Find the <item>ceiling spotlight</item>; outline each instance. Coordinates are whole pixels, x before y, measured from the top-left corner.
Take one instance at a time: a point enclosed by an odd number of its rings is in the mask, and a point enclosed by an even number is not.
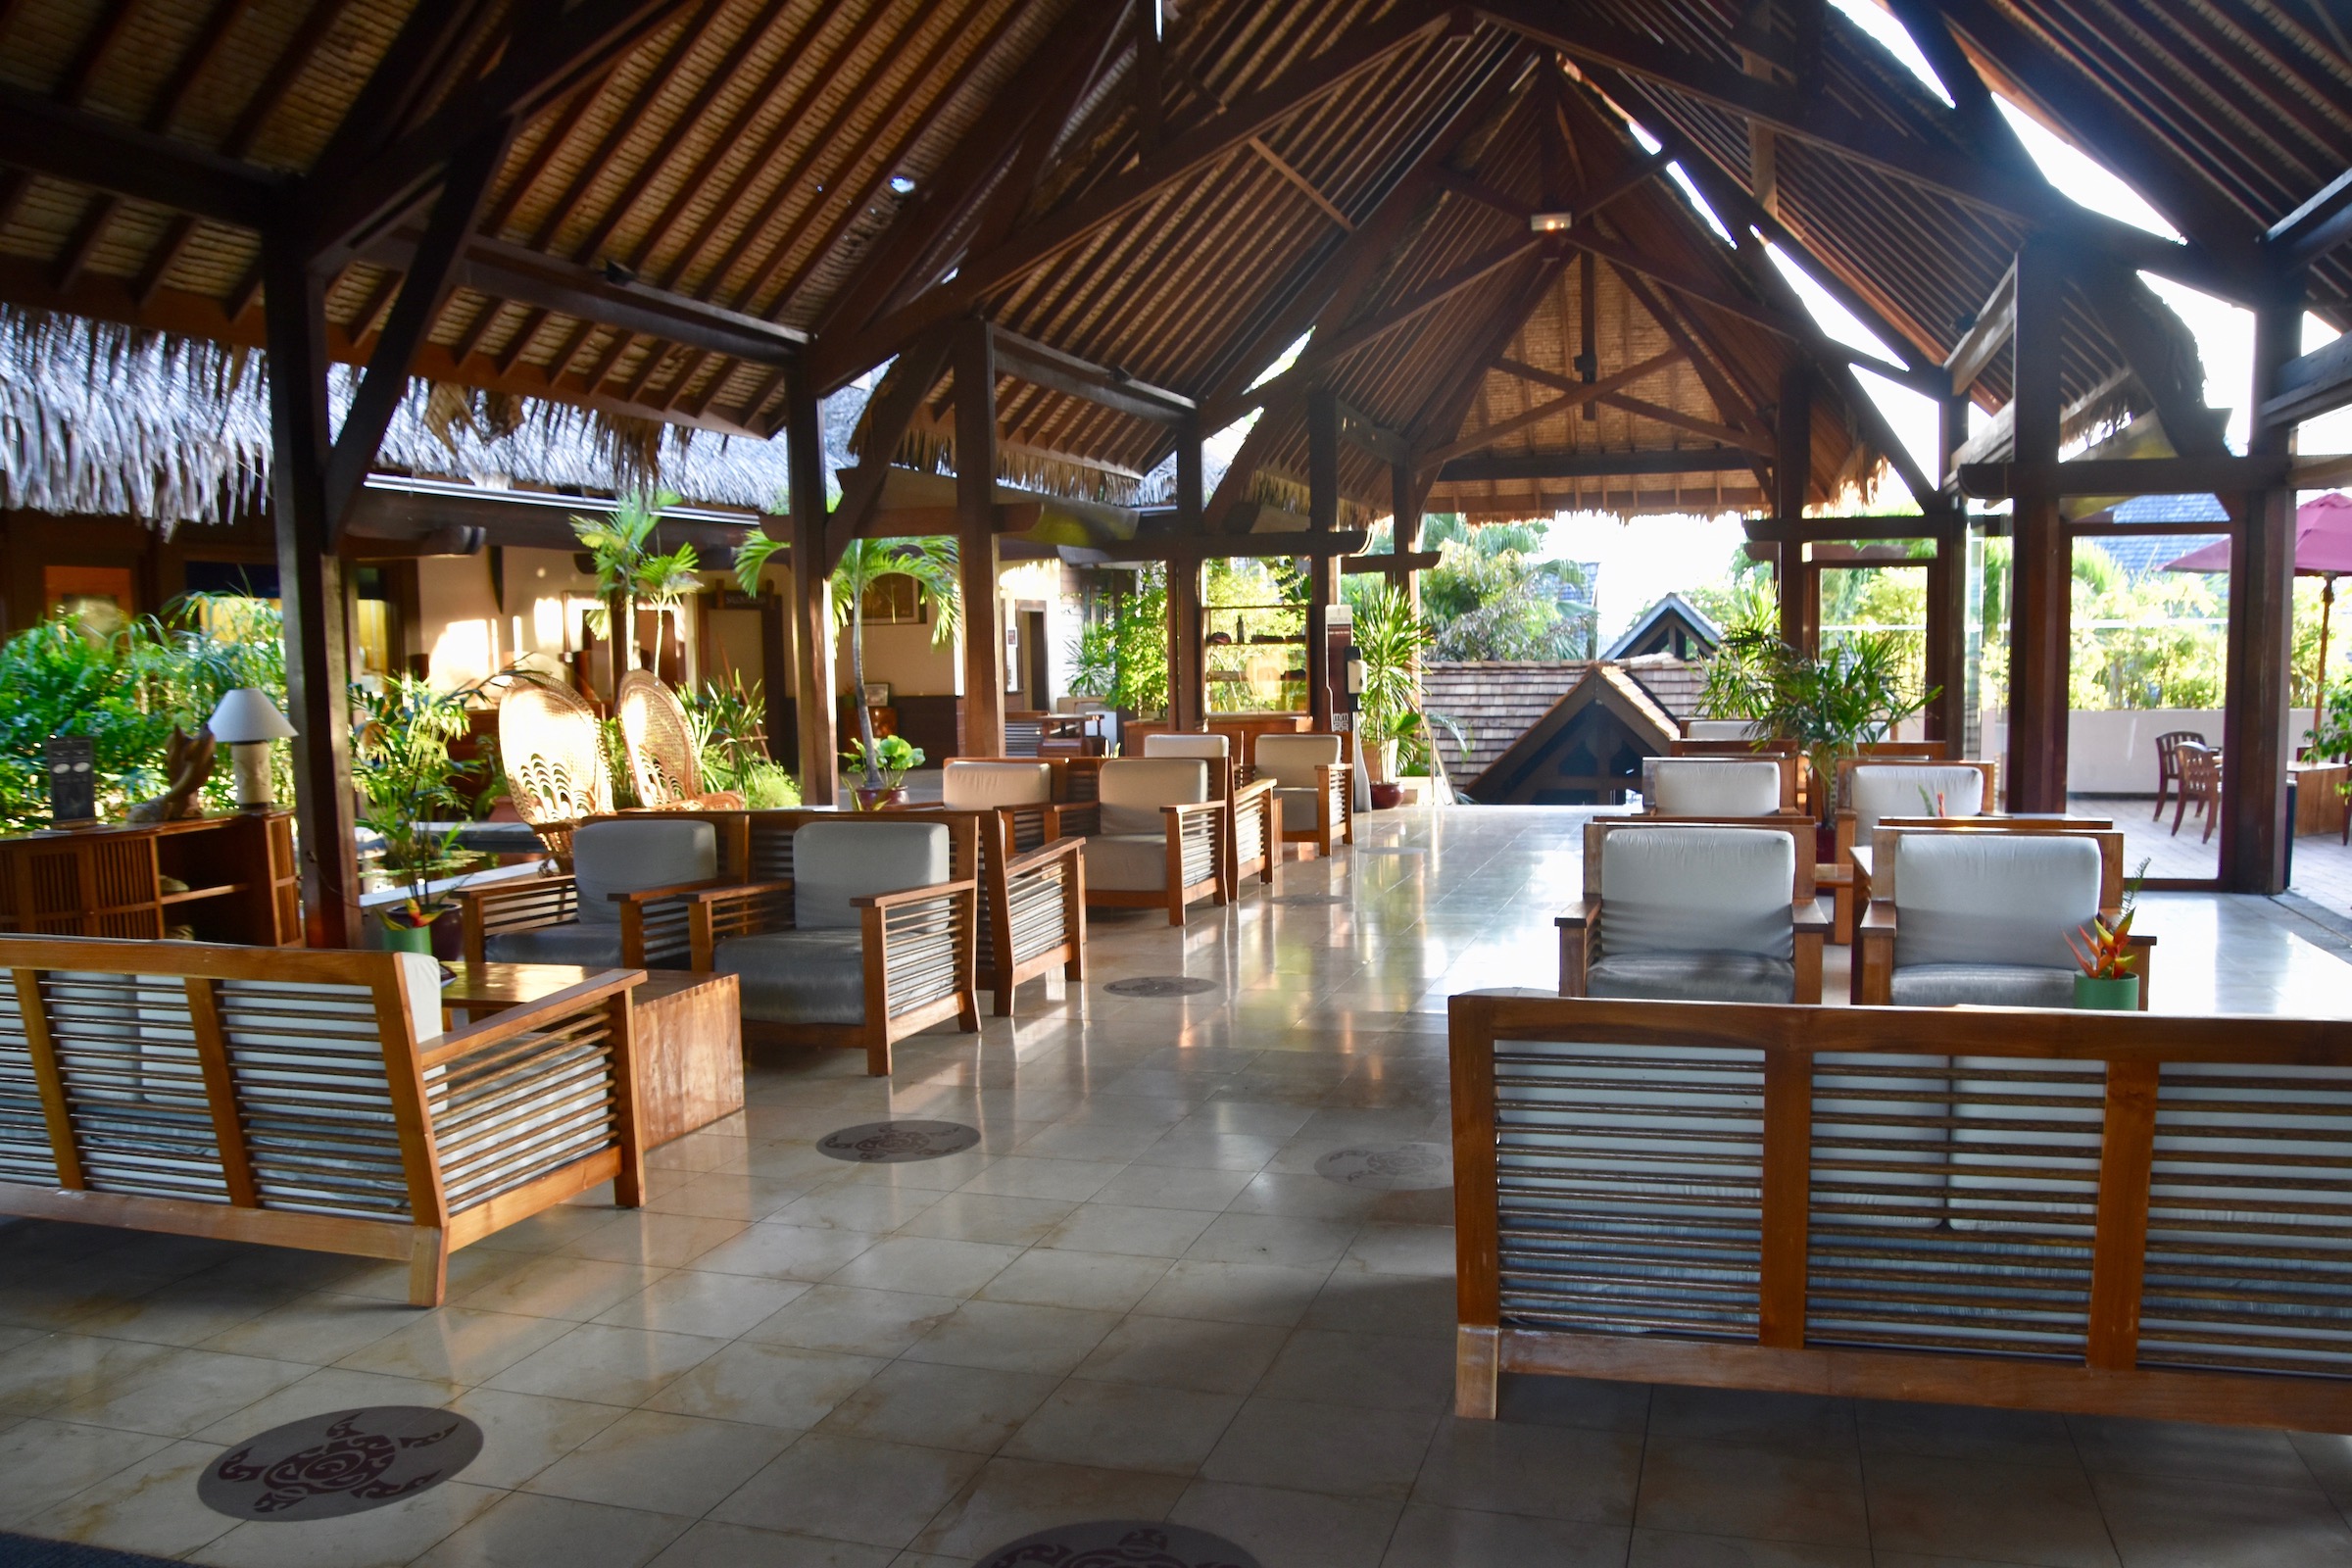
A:
[[[1574,215],[1566,210],[1531,213],[1529,220],[1530,230],[1537,233],[1555,233],[1565,231],[1573,225]]]
[[[895,193],[902,196],[911,193],[915,187],[915,181],[910,177],[901,174],[892,176],[888,181],[890,189]]]

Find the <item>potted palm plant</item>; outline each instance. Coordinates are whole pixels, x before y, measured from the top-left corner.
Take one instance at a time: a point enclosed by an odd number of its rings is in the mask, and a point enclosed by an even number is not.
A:
[[[1356,596],[1353,607],[1353,639],[1360,663],[1362,686],[1356,729],[1375,808],[1390,808],[1400,802],[1402,790],[1397,771],[1398,746],[1415,741],[1424,723],[1419,705],[1418,662],[1435,641],[1435,633],[1416,612],[1409,597],[1391,584]]]
[[[914,539],[858,539],[851,544],[830,578],[836,619],[846,620],[850,628],[851,689],[861,696],[857,706],[859,733],[856,749],[843,754],[861,769],[860,800],[870,793],[883,800],[902,785],[905,771],[920,763],[920,753],[901,769],[897,780],[886,782],[870,714],[861,698],[866,686],[863,658],[864,602],[869,589],[895,574],[912,580],[918,602],[932,612],[934,645],[944,645],[952,639],[960,619],[956,544],[952,537],[938,536]],[[737,552],[737,581],[745,593],[757,596],[762,567],[783,542],[757,533]]]
[[[616,701],[621,676],[634,664],[634,622],[638,605],[667,606],[700,588],[697,554],[690,543],[665,553],[656,550],[656,534],[664,511],[679,504],[679,496],[665,491],[651,495],[639,491],[619,498],[611,515],[600,518],[574,514],[568,519],[576,537],[591,559],[606,615],[611,646],[610,689]]]
[[[1763,627],[1740,627],[1730,632],[1710,664],[1700,700],[1704,711],[1714,716],[1752,720],[1765,743],[1794,741],[1814,780],[1813,805],[1824,835],[1838,808],[1826,784],[1836,778],[1838,760],[1857,755],[1862,746],[1890,738],[1895,726],[1933,702],[1938,688],[1914,693],[1905,689],[1903,645],[1887,634],[1856,634],[1817,656],[1807,656]]]
[[[450,758],[450,744],[466,734],[468,709],[481,687],[440,692],[415,676],[387,679],[379,691],[355,685],[352,692],[354,781],[366,804],[360,821],[379,839],[378,867],[408,888],[408,899],[385,912],[386,944],[394,950],[432,953],[435,922],[459,906],[431,884],[462,866],[466,858],[457,850],[458,819],[471,815],[472,802],[458,788],[464,769]]]

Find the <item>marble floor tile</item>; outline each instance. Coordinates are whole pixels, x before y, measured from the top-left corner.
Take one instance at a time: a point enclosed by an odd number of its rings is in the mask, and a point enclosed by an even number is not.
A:
[[[318,1371],[310,1364],[194,1349],[173,1350],[121,1380],[55,1404],[46,1412],[52,1419],[117,1427],[173,1437],[188,1436]]]
[[[1199,1480],[1191,1484],[1168,1515],[1171,1520],[1231,1539],[1271,1568],[1362,1568],[1380,1562],[1403,1509],[1396,1502],[1292,1492],[1264,1486]]]
[[[653,1568],[895,1568],[902,1556],[890,1547],[858,1544],[705,1520],[695,1525],[654,1560]]]
[[[461,1386],[442,1380],[411,1379],[331,1367],[317,1370],[253,1402],[229,1412],[192,1435],[197,1441],[235,1445],[279,1425],[328,1411],[375,1405],[440,1406],[461,1396]]]
[[[43,1510],[156,1454],[172,1444],[171,1438],[117,1429],[29,1418],[0,1430],[0,1528]]]
[[[66,1403],[103,1397],[172,1354],[172,1348],[160,1345],[103,1339],[62,1332],[41,1335],[0,1355],[0,1411],[24,1415],[40,1414]]]
[[[2222,1427],[2106,1417],[2068,1417],[2067,1422],[2083,1465],[2094,1474],[2142,1474],[2266,1486],[2307,1487],[2314,1484],[2311,1470],[2285,1433],[2267,1429]]]
[[[961,1298],[976,1294],[1023,1253],[1015,1247],[923,1237],[892,1236],[878,1241],[828,1276],[830,1284]]]
[[[1626,1561],[1629,1568],[2004,1568],[2000,1564],[1977,1563],[1948,1558],[1919,1559],[1851,1547],[1732,1538],[1636,1528]]]
[[[996,1451],[1055,1388],[1057,1376],[901,1360],[888,1365],[844,1397],[820,1427],[822,1434],[959,1449],[984,1454]]]
[[[1412,1501],[1436,1507],[1567,1519],[1620,1527],[1631,1525],[1642,1463],[1642,1441],[1634,1434],[1566,1427],[1521,1427],[1511,1423],[1456,1420],[1449,1415],[1440,1421],[1412,1492]]]
[[[192,1552],[227,1533],[238,1522],[206,1507],[196,1496],[196,1478],[224,1451],[215,1445],[182,1441],[170,1443],[46,1508],[24,1516],[15,1527],[27,1535],[158,1556],[176,1557]]]
[[[508,1495],[503,1491],[456,1480],[418,1494],[347,1518],[293,1522],[250,1521],[240,1523],[188,1559],[211,1568],[312,1568],[328,1563],[338,1568],[400,1568],[475,1520]]]
[[[998,1159],[965,1183],[958,1191],[973,1193],[1077,1202],[1094,1197],[1126,1167],[1125,1159],[1041,1157],[1024,1154]]]
[[[1083,1519],[1165,1517],[1188,1484],[1182,1478],[1004,1457],[990,1459],[913,1544],[921,1549],[951,1556],[974,1556],[1054,1524]]]
[[[1126,1311],[1143,1299],[1169,1274],[1170,1264],[1165,1258],[1038,1248],[1022,1254],[994,1278],[979,1293],[984,1299],[1047,1305],[1064,1305],[1102,1311]]]
[[[1066,1375],[1086,1357],[1120,1319],[1117,1312],[1017,1302],[976,1299],[968,1302],[902,1354],[903,1361],[939,1363],[1034,1374]]]
[[[648,1399],[652,1407],[662,1411],[797,1431],[813,1426],[890,1363],[879,1358],[763,1343],[740,1342],[721,1348]]]
[[[1073,1201],[959,1192],[943,1196],[897,1228],[902,1234],[1025,1248],[1040,1243],[1078,1208]]]
[[[416,1560],[420,1568],[637,1568],[653,1559],[693,1523],[690,1518],[559,1497],[513,1493]]]
[[[987,1461],[982,1454],[812,1433],[802,1438],[710,1512],[711,1520],[893,1548],[905,1547]]]
[[[653,1511],[701,1515],[719,1502],[790,1446],[799,1432],[647,1410],[628,1412],[526,1483],[522,1491]]]
[[[1275,1326],[1152,1316],[1139,1313],[1125,1317],[1076,1369],[1077,1378],[1211,1394],[1242,1395],[1251,1391],[1286,1340],[1286,1331]]]
[[[415,1319],[411,1324],[345,1356],[335,1364],[350,1369],[469,1385],[482,1383],[565,1334],[573,1325],[565,1320],[474,1310],[451,1305]]]
[[[591,1323],[574,1326],[568,1333],[488,1380],[486,1386],[497,1390],[612,1404],[636,1405],[651,1399],[683,1375],[726,1348],[726,1340]]]
[[[1092,1197],[1095,1202],[1112,1205],[1219,1212],[1227,1208],[1253,1179],[1254,1169],[1174,1166],[1153,1162],[1128,1166]]]
[[[1629,1531],[1624,1527],[1416,1504],[1404,1508],[1379,1568],[1456,1568],[1469,1564],[1542,1563],[1546,1568],[1622,1568],[1628,1549]]]
[[[681,1269],[657,1280],[637,1295],[599,1313],[596,1323],[729,1339],[737,1338],[770,1317],[811,1288],[806,1283]]]
[[[639,1263],[603,1261],[551,1253],[539,1256],[459,1297],[453,1293],[452,1301],[471,1309],[586,1322],[621,1300],[640,1293],[660,1277],[662,1269]]]
[[[198,1343],[205,1349],[328,1365],[414,1323],[416,1314],[405,1302],[397,1303],[322,1290],[272,1306]]]
[[[1876,1546],[1927,1555],[2012,1561],[2060,1568],[2110,1568],[2118,1559],[2088,1479],[2074,1465],[2000,1463],[1908,1454],[1874,1454],[1864,1464],[1871,1541]],[[2315,1490],[2308,1499],[2334,1519]]]
[[[1377,1408],[1433,1412],[1450,1407],[1455,1391],[1452,1346],[1432,1339],[1340,1332],[1302,1327],[1295,1332],[1254,1391],[1264,1396]]]
[[[1023,1424],[1002,1451],[1010,1456],[1071,1464],[1193,1475],[1218,1442],[1242,1402],[1238,1396],[1185,1392],[1170,1388],[1071,1379],[1063,1383]]]
[[[1208,1318],[1220,1321],[1294,1326],[1303,1317],[1329,1275],[1328,1270],[1275,1264],[1234,1263],[1187,1258],[1178,1260],[1136,1304],[1136,1310],[1161,1316]]]
[[[1754,1446],[1658,1435],[1653,1414],[1652,1432],[1643,1449],[1636,1524],[1664,1531],[1859,1547],[1871,1544],[1860,1464],[1857,1455],[1830,1456],[1772,1446]]]
[[[832,1285],[815,1286],[744,1335],[747,1340],[846,1353],[885,1357],[897,1355],[959,1307],[957,1298]]]
[[[2341,1513],[2309,1486],[2276,1487],[2241,1484],[2219,1477],[2195,1478],[2168,1475],[2096,1473],[2091,1480],[2112,1540],[2126,1568],[2250,1568],[2270,1564],[2338,1568],[2352,1563],[2352,1533]]]
[[[693,1269],[812,1283],[822,1281],[873,1245],[875,1238],[867,1233],[844,1230],[792,1226],[771,1222],[758,1223],[691,1260]]]
[[[641,1210],[620,1212],[606,1223],[567,1240],[555,1250],[561,1255],[660,1269],[677,1267],[740,1233],[746,1222],[730,1218],[654,1214]]]
[[[1435,1412],[1381,1410],[1253,1396],[1247,1400],[1200,1470],[1203,1478],[1402,1502],[1411,1493],[1437,1423]]]
[[[448,1400],[445,1407],[473,1421],[485,1435],[482,1450],[463,1474],[468,1482],[504,1489],[517,1488],[620,1417],[625,1412],[612,1405],[476,1388]]]
[[[1079,1206],[1041,1240],[1052,1249],[1169,1258],[1181,1257],[1215,1217],[1212,1212],[1175,1207],[1130,1206],[1092,1200]]]

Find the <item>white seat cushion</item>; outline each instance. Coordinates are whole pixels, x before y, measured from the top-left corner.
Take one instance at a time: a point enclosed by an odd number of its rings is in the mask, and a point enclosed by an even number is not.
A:
[[[1144,752],[1145,758],[1190,758],[1222,761],[1230,757],[1231,739],[1226,734],[1184,732],[1152,734],[1145,737]]]
[[[1787,962],[1793,954],[1794,845],[1791,835],[1774,830],[1728,827],[1665,826],[1612,830],[1602,842],[1600,948],[1605,958],[1640,954],[1745,953]]]
[[[943,805],[955,809],[980,809],[1050,803],[1052,799],[1052,768],[1048,763],[951,760],[943,765]]]
[[[709,820],[646,817],[589,822],[574,832],[572,850],[579,920],[586,924],[619,924],[619,907],[610,895],[714,879],[717,875],[716,832]]]
[[[1900,880],[1892,902],[1897,913],[1894,964],[1898,988],[1904,970],[1915,966],[1979,965],[2071,971],[2075,963],[2066,939],[2097,912],[2101,879],[2101,849],[2092,839],[2057,835],[1922,831],[1893,840]]]
[[[943,822],[874,821],[809,822],[793,835],[794,925],[801,930],[859,927],[862,914],[850,904],[853,899],[939,884],[951,880],[950,831]]]
[[[1318,766],[1339,763],[1343,759],[1341,737],[1333,734],[1263,734],[1257,738],[1254,751],[1254,766],[1257,777],[1270,777],[1282,788],[1312,790],[1319,787]]]
[[[1271,792],[1272,798],[1281,805],[1283,830],[1285,835],[1317,832],[1328,795],[1320,789],[1278,787]]]
[[[1104,834],[1163,834],[1162,807],[1198,803],[1210,800],[1207,763],[1197,760],[1173,758],[1114,759],[1103,763],[1099,774],[1100,824]]]
[[[1086,883],[1090,888],[1122,892],[1164,891],[1166,887],[1166,839],[1163,832],[1145,834],[1102,834],[1087,837],[1083,850]]]
[[[1773,814],[1782,808],[1782,769],[1776,761],[1703,758],[1686,759],[1653,759],[1646,766],[1649,802],[1660,814],[1693,816],[1752,816]]]
[[[1970,766],[1873,763],[1857,765],[1849,771],[1847,808],[1856,812],[1855,844],[1868,846],[1881,816],[1978,815],[1985,809],[1983,772]],[[1942,796],[1941,812],[1937,808],[1937,795]]]
[[[1759,737],[1759,728],[1752,720],[1739,719],[1691,719],[1687,726],[1687,739],[1709,741],[1734,740],[1751,740]]]
[[[1601,958],[1589,968],[1586,995],[1605,999],[1787,1004],[1795,1002],[1794,963],[1754,954],[1720,952],[1635,953]]]

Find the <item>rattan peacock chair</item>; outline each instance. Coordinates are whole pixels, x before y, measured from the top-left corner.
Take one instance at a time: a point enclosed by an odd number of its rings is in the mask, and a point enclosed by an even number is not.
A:
[[[675,694],[653,673],[641,669],[627,671],[620,681],[617,711],[636,794],[641,807],[656,809],[741,809],[746,803],[737,791],[703,792],[698,749],[687,713]]]
[[[515,680],[503,693],[499,707],[499,745],[511,798],[522,819],[535,830],[560,867],[569,870],[571,830],[581,819],[612,811],[612,787],[604,756],[601,721],[593,708],[565,686],[528,677]]]

